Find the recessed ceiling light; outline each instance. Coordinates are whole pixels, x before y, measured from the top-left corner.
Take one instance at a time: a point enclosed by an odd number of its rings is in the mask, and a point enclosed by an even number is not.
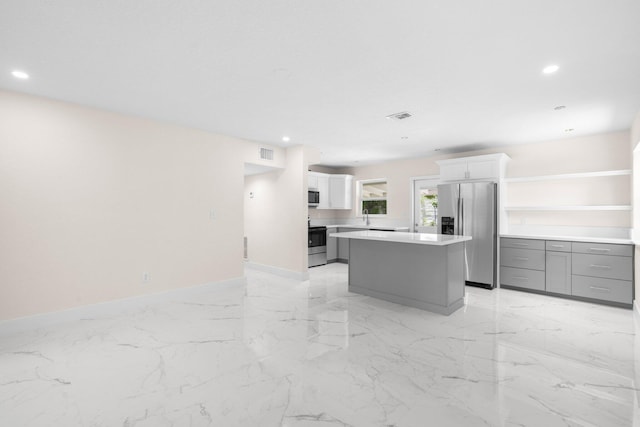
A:
[[[543,73],[546,74],[552,74],[558,71],[559,70],[559,66],[554,64],[553,65],[549,65],[542,70]]]
[[[29,76],[26,72],[18,70],[15,70],[11,72],[13,76],[19,79],[23,79],[24,80],[29,78]]]
[[[566,107],[567,106],[562,105],[554,107],[554,110],[558,111],[559,110],[565,109]]]
[[[282,139],[283,142],[288,142],[290,141],[290,137],[286,136],[283,136]]]
[[[563,131],[567,132],[572,132],[575,130],[572,128],[568,128]]]

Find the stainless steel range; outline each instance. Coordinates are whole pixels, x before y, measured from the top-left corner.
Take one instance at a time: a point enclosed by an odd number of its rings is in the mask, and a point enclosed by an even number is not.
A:
[[[324,226],[308,226],[308,266],[313,267],[327,264],[327,258],[326,235],[327,228]]]

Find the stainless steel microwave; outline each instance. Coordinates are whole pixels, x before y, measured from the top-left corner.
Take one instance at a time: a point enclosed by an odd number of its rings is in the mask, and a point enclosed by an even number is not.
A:
[[[308,190],[308,206],[318,206],[320,202],[320,192],[317,190]]]

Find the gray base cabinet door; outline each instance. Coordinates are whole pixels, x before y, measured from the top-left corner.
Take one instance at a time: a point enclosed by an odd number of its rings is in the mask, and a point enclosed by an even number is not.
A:
[[[340,238],[338,241],[338,254],[337,259],[349,261],[349,245],[350,239]],[[362,229],[358,228],[339,227],[339,232],[362,231]]]
[[[572,280],[571,276],[572,254],[568,252],[556,252],[546,251],[546,291],[561,294],[572,295]]]
[[[338,257],[338,238],[334,237],[329,237],[330,234],[337,232],[337,228],[327,228],[327,261],[335,261]],[[342,240],[344,239],[339,239]]]
[[[349,256],[349,239],[341,238],[338,242],[338,257],[342,260],[347,260],[348,262]]]

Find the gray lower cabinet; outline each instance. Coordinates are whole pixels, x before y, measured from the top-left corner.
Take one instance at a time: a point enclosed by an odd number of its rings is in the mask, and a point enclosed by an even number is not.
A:
[[[626,304],[630,304],[633,298],[633,290],[630,282],[626,281],[575,275],[573,278],[573,291],[572,295],[586,298],[602,300]]]
[[[500,273],[500,283],[506,287],[537,291],[545,293],[570,296],[608,303],[622,304],[631,307],[633,300],[633,245],[562,241],[513,238],[501,238]]]
[[[327,245],[327,261],[328,263],[337,261],[338,255],[338,238],[334,237],[329,237],[331,233],[336,233],[338,229],[336,228],[327,228],[327,239],[326,237]]]
[[[544,291],[545,287],[545,275],[544,271],[545,263],[544,243],[536,240],[502,238],[500,242],[500,283],[509,287],[514,287],[531,290]]]
[[[545,267],[545,254],[544,250],[522,249],[503,247],[501,249],[501,265],[503,266],[533,270],[540,270],[544,271]]]
[[[348,263],[349,257],[349,243],[350,239],[340,238],[342,239],[338,239],[338,243],[337,258],[338,262]],[[341,232],[362,231],[362,228],[339,227],[337,231]]]
[[[631,281],[632,277],[633,266],[631,257],[582,254],[573,254],[573,274],[577,275],[597,277]]]
[[[593,299],[632,305],[633,297],[633,245],[627,245],[585,243],[573,243],[572,275],[572,295]]]
[[[572,252],[564,252],[546,251],[546,270],[545,274],[546,278],[546,291],[559,294],[572,295],[572,276],[571,272],[572,262]]]
[[[545,271],[533,270],[501,266],[500,269],[500,278],[502,284],[504,285],[532,290],[545,291]]]

